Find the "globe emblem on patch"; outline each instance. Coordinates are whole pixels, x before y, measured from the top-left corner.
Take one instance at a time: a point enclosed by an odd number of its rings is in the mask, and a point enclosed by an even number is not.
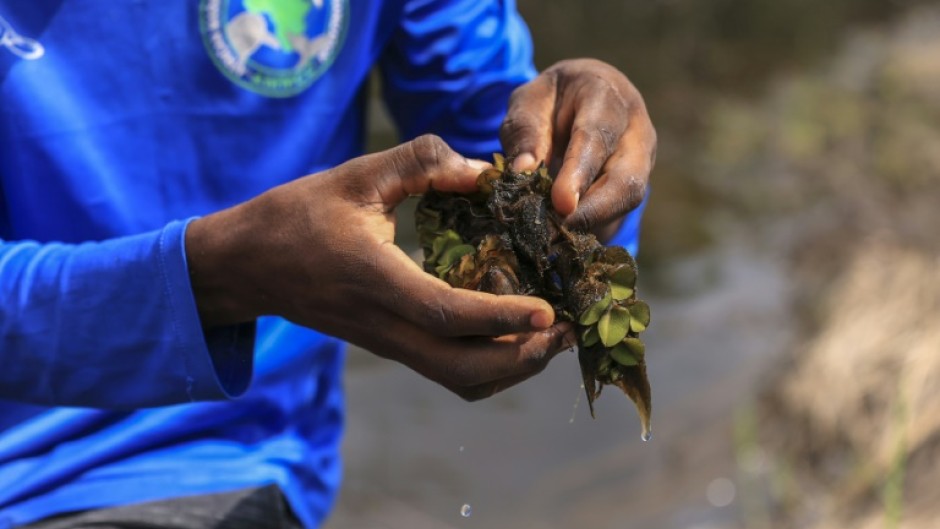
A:
[[[348,0],[200,0],[200,28],[205,46],[213,62],[226,77],[241,87],[269,97],[290,97],[307,89],[329,68],[343,44],[348,23]]]

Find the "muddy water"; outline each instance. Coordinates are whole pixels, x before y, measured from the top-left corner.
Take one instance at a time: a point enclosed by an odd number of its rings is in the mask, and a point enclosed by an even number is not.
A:
[[[563,353],[540,376],[486,401],[468,404],[401,366],[358,350],[350,350],[346,380],[349,413],[345,445],[346,477],[340,501],[327,528],[445,528],[480,527],[569,528],[695,528],[756,527],[748,505],[756,493],[736,483],[743,454],[733,432],[763,377],[792,339],[785,265],[772,244],[756,244],[748,218],[728,217],[728,207],[708,192],[708,174],[700,163],[715,138],[707,138],[699,121],[709,108],[729,98],[746,98],[769,88],[776,74],[817,67],[857,25],[877,29],[883,18],[905,10],[904,3],[869,0],[836,0],[822,4],[801,0],[768,3],[727,0],[706,3],[678,1],[570,3],[573,7],[520,2],[532,26],[543,66],[565,56],[596,55],[624,68],[645,92],[660,133],[660,162],[645,231],[640,266],[642,295],[653,308],[653,323],[645,337],[654,398],[653,441],[642,443],[636,414],[628,400],[609,388],[597,404],[597,420],[591,420],[583,398],[575,354]],[[614,8],[618,16],[603,16],[600,5]]]
[[[675,273],[682,283],[709,285],[683,297],[644,295],[655,311],[655,320],[646,336],[654,395],[654,439],[642,443],[636,413],[625,397],[609,390],[597,404],[597,419],[592,420],[583,399],[576,357],[572,352],[560,354],[542,375],[487,401],[469,404],[400,366],[357,350],[351,350],[347,375],[349,419],[345,448],[346,480],[339,507],[328,527],[595,527],[686,527],[735,521],[735,506],[711,506],[706,490],[714,479],[735,477],[730,420],[737,405],[748,399],[758,375],[786,337],[783,315],[785,291],[778,265],[742,247],[726,246],[688,261]],[[464,503],[473,507],[471,517],[460,516]]]

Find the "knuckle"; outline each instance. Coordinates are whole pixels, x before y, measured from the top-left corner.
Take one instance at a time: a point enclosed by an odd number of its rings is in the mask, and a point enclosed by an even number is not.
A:
[[[510,95],[508,102],[508,108],[511,110],[509,111],[511,114],[514,108],[520,101],[525,99],[526,95],[530,90],[530,84],[526,83],[516,88]]]
[[[605,149],[605,152],[609,154],[614,152],[616,146],[619,142],[620,136],[621,134],[611,126],[600,125],[594,130],[594,136],[598,139]]]
[[[538,130],[538,121],[533,113],[525,111],[515,111],[508,115],[504,120],[500,127],[500,136],[503,141],[519,141],[530,135],[534,132]]]
[[[444,335],[452,332],[456,318],[451,308],[441,300],[435,299],[423,303],[421,308],[422,318],[426,326],[437,334]]]
[[[410,143],[412,156],[419,168],[424,172],[428,172],[441,165],[448,153],[449,149],[443,139],[436,135],[430,134],[425,134],[415,139]]]
[[[583,150],[584,154],[596,157],[598,154],[598,146],[602,154],[609,155],[613,153],[619,142],[621,134],[613,124],[602,123],[595,126],[579,128],[573,132],[572,139],[576,140],[584,146]]]
[[[570,144],[575,145],[588,145],[594,141],[593,135],[590,129],[583,127],[579,127],[572,130],[571,135]]]
[[[564,59],[557,62],[545,71],[546,74],[555,74],[580,71],[586,69],[590,69],[597,60],[588,58],[572,58],[568,59]]]
[[[508,103],[509,113],[511,114],[520,108],[525,106],[525,102],[529,100],[538,90],[539,86],[543,85],[543,75],[541,75],[533,80],[521,85],[514,90],[510,95]]]
[[[622,192],[618,195],[618,214],[625,214],[638,206],[644,198],[646,189],[645,180],[635,177],[629,177],[623,184]],[[648,174],[648,170],[642,174]]]

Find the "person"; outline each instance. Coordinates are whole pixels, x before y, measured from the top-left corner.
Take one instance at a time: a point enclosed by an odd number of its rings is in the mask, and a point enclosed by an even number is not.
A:
[[[510,152],[521,169],[553,159],[558,170],[551,201],[570,225],[614,234],[613,242],[634,248],[656,144],[655,132],[639,92],[619,70],[593,59],[568,60],[536,74],[530,36],[512,1],[478,0],[202,0],[197,2],[0,1],[0,362],[0,529],[35,523],[37,527],[140,526],[128,521],[143,515],[150,527],[239,527],[218,522],[235,505],[252,504],[258,513],[245,527],[319,526],[328,515],[340,478],[339,442],[343,419],[341,339],[403,364],[468,400],[487,397],[534,375],[560,350],[570,326],[557,322],[549,304],[535,298],[458,290],[425,273],[394,244],[394,210],[406,197],[430,190],[469,192],[491,152]],[[369,74],[375,66],[381,71],[384,98],[404,141],[396,148],[363,156]]]

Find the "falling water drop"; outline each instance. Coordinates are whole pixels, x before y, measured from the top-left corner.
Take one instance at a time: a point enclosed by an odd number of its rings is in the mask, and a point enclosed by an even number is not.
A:
[[[650,429],[645,429],[641,435],[641,437],[642,441],[646,442],[651,440],[652,438],[652,433]]]
[[[736,493],[736,489],[735,485],[729,478],[715,478],[707,485],[706,494],[708,501],[715,507],[725,507],[729,505],[734,501]]]
[[[465,449],[465,447],[463,446],[459,446],[459,452],[463,452]]]
[[[580,390],[576,393],[576,397],[575,401],[573,405],[571,416],[569,418],[569,424],[573,424],[575,420],[575,415],[577,411],[581,396],[584,390],[584,385],[583,382],[580,386]]]
[[[470,505],[468,504],[464,504],[460,509],[460,515],[465,518],[470,517],[472,513],[472,509]]]

